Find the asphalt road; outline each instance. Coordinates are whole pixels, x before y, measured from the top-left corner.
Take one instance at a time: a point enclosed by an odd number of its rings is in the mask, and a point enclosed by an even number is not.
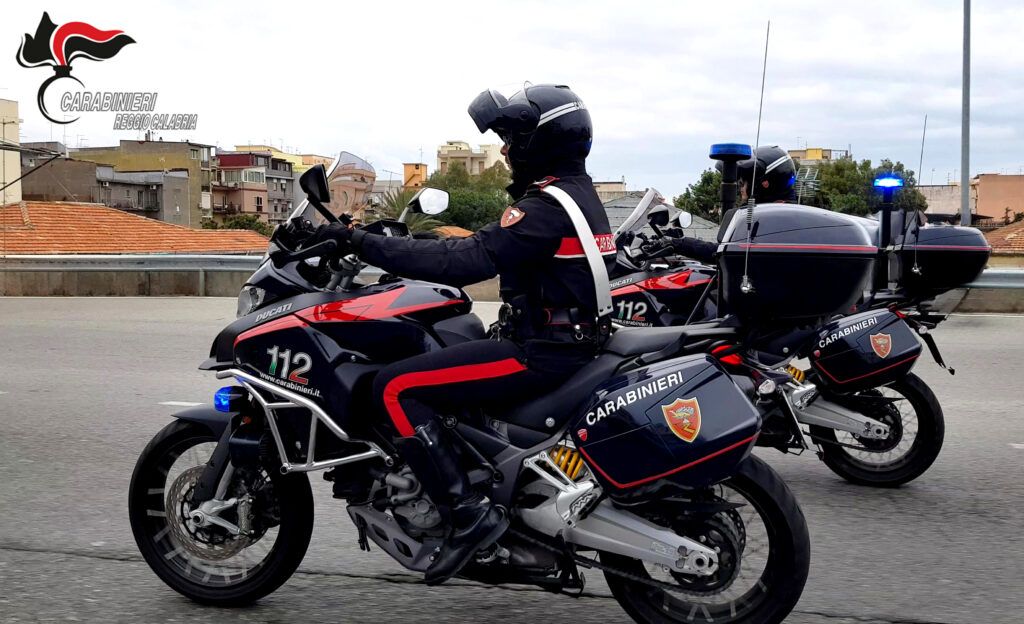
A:
[[[576,600],[522,587],[492,588],[461,582],[430,589],[378,551],[360,553],[343,507],[331,497],[327,484],[314,475],[318,517],[313,542],[300,572],[278,591],[252,608],[229,611],[195,606],[164,586],[140,559],[130,533],[126,511],[127,486],[138,452],[177,408],[163,402],[208,402],[219,381],[196,369],[216,332],[234,317],[233,299],[91,298],[0,298],[0,603],[0,622],[43,621],[138,622],[419,622],[424,620],[470,622],[542,620],[549,622],[616,622],[626,620],[597,573],[588,573],[588,593]],[[935,332],[945,356],[958,370],[952,378],[924,357],[916,369],[936,391],[947,416],[946,446],[935,466],[919,480],[898,490],[876,490],[845,484],[815,459],[761,451],[797,493],[811,529],[814,550],[810,579],[791,622],[1020,623],[1024,620],[1024,429],[1021,380],[1024,375],[1024,317],[957,316]]]

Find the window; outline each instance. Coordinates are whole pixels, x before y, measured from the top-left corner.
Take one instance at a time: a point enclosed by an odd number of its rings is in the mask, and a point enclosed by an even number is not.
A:
[[[263,209],[263,199],[260,195],[255,198],[256,208],[256,212],[258,213],[262,213]]]
[[[199,159],[200,154],[200,150],[197,148],[191,148],[190,151],[190,159],[197,160]]]
[[[126,189],[125,191],[125,195],[126,199],[130,199],[131,195],[130,193],[130,189]]]
[[[138,192],[138,206],[143,208],[144,204],[144,191],[140,190]]]
[[[287,182],[283,181],[280,184],[280,190],[283,192],[287,192]]]
[[[266,184],[266,180],[264,172],[252,169],[244,170],[243,178],[245,182],[260,184]]]

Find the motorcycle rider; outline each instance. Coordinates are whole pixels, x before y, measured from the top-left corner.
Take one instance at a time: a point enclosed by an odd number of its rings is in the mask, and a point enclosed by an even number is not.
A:
[[[759,146],[754,152],[752,158],[737,162],[738,172],[737,184],[739,199],[738,205],[742,207],[748,200],[751,188],[756,187],[754,198],[758,203],[795,203],[794,190],[797,174],[795,163],[786,151],[777,146]],[[670,238],[669,241],[676,253],[707,263],[713,263],[718,244],[691,237],[680,236]],[[723,215],[723,224],[732,217],[732,213]],[[716,166],[721,171],[722,165],[720,161]]]
[[[499,276],[502,305],[500,320],[490,339],[474,340],[395,362],[380,371],[374,381],[373,394],[397,430],[396,447],[434,503],[446,512],[451,529],[445,544],[425,573],[427,584],[441,583],[455,575],[481,549],[494,543],[510,524],[505,512],[472,490],[451,435],[441,423],[449,426],[464,408],[489,406],[502,407],[551,391],[593,357],[608,331],[607,317],[598,319],[595,278],[568,208],[552,197],[550,186],[565,192],[579,206],[607,269],[614,264],[615,248],[607,217],[584,165],[592,143],[592,120],[584,104],[566,85],[529,85],[508,98],[492,90],[482,92],[467,109],[481,133],[492,130],[504,141],[502,152],[512,171],[508,192],[514,200],[498,221],[487,225],[468,238],[436,240],[379,236],[338,224],[323,225],[312,242],[333,238],[354,248],[364,261],[393,274],[460,287]]]

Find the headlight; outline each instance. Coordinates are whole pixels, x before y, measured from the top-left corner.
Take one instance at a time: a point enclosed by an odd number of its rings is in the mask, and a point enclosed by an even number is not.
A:
[[[256,309],[262,304],[266,297],[266,291],[258,287],[247,285],[242,288],[239,294],[237,302],[236,318],[246,315]]]

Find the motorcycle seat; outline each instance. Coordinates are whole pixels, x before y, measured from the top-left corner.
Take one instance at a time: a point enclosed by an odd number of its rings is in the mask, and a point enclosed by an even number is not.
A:
[[[685,333],[689,333],[695,330],[712,329],[721,327],[720,323],[716,321],[680,326],[648,328],[623,328],[616,330],[603,347],[603,351],[621,356],[634,356],[661,350],[676,342]]]
[[[567,419],[573,416],[584,403],[590,400],[595,389],[606,380],[610,378],[623,359],[615,354],[605,353],[583,366],[557,389],[530,401],[513,407],[506,412],[493,415],[498,419],[516,425],[537,431],[554,431],[563,426]],[[550,417],[552,425],[548,427],[547,422]]]

